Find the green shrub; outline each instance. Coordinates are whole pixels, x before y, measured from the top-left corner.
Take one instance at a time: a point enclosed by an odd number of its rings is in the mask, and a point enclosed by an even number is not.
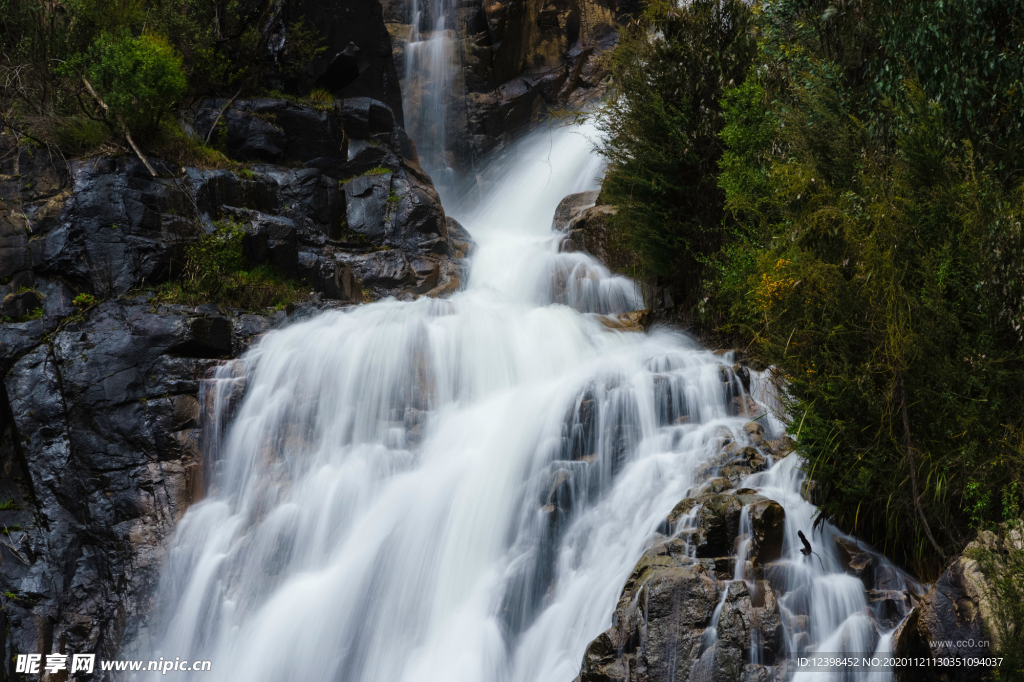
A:
[[[271,308],[278,309],[304,299],[306,292],[303,287],[283,276],[269,265],[252,266],[245,258],[243,249],[244,227],[236,222],[222,221],[217,224],[214,231],[200,239],[187,249],[177,277],[161,286],[154,297],[156,302],[185,304],[193,306],[211,302],[258,312]]]
[[[881,140],[853,114],[841,71],[821,67],[789,90],[790,106],[775,106],[776,121],[749,112],[749,100],[761,97],[750,84],[734,94],[723,135],[731,142],[720,179],[735,219],[743,223],[750,238],[720,255],[717,305],[730,311],[729,320],[784,378],[787,408],[802,423],[801,448],[822,494],[822,511],[844,527],[856,531],[924,575],[936,575],[943,558],[964,546],[975,526],[1002,520],[1001,493],[1024,473],[1020,434],[1024,394],[1017,379],[1024,371],[1020,337],[1009,318],[1019,315],[1019,308],[996,273],[1002,256],[994,246],[1007,240],[1004,228],[1018,230],[1024,207],[1020,194],[1006,194],[980,163],[971,145],[952,142],[942,108],[911,83],[901,105],[892,110],[896,142]],[[1019,259],[1015,276],[1003,275],[1010,282],[1024,277]]]
[[[82,309],[90,307],[97,303],[97,301],[93,295],[86,293],[80,293],[74,297],[73,304],[77,307]]]
[[[318,109],[328,109],[333,108],[335,99],[332,92],[324,88],[314,88],[309,94],[306,99],[313,106]]]
[[[204,169],[231,169],[238,168],[239,164],[231,160],[221,151],[205,144],[201,138],[186,133],[177,122],[165,120],[155,132],[146,138],[147,148],[160,158],[182,166],[192,166]]]
[[[299,77],[304,73],[311,63],[326,51],[326,47],[322,45],[323,39],[322,35],[314,29],[307,28],[304,17],[300,17],[289,25],[286,32],[285,49],[286,62],[283,70],[286,75],[293,77]],[[333,105],[333,95],[331,101]]]
[[[97,149],[102,145],[111,140],[110,129],[99,122],[89,119],[83,116],[71,116],[59,119],[51,136],[54,143],[68,155],[85,155]]]
[[[114,117],[124,121],[133,129],[152,129],[159,125],[160,119],[185,92],[187,84],[182,67],[182,58],[164,37],[154,34],[146,34],[136,37],[125,31],[115,33],[103,33],[96,37],[88,53],[85,73],[106,103]]]

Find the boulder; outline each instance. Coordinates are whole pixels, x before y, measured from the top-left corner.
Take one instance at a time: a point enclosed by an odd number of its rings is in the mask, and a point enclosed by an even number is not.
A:
[[[746,478],[755,472],[753,468],[742,463],[732,464],[726,466],[721,469],[720,475],[729,481],[730,486],[737,486]]]
[[[752,555],[756,563],[762,564],[774,561],[781,556],[785,532],[785,512],[782,506],[772,500],[760,500],[752,503],[749,508],[750,519],[753,531],[752,536]]]
[[[231,158],[246,162],[287,163],[301,163],[307,167],[316,168],[333,177],[339,178],[348,160],[347,139],[340,113],[333,109],[323,110],[289,101],[267,98],[236,100],[217,118],[227,103],[226,99],[209,98],[201,101],[192,115],[191,123],[196,132],[205,137],[217,121],[216,128],[210,135],[210,143]]]
[[[593,256],[608,267],[611,271],[632,275],[640,261],[638,255],[627,246],[620,234],[609,229],[608,219],[618,211],[614,206],[598,205],[579,210],[566,225],[566,235],[560,246],[560,250],[568,252],[584,252]]]
[[[386,143],[390,143],[392,134],[397,124],[392,110],[387,104],[368,97],[356,97],[339,101],[338,110],[345,132],[349,138],[360,140],[380,140]]]
[[[697,500],[690,498],[686,498],[677,503],[667,516],[663,527],[666,535],[670,535],[674,533],[678,530],[678,524],[680,519],[691,511],[698,504]]]
[[[846,572],[860,579],[866,588],[870,590],[875,588],[875,572],[878,562],[873,554],[860,547],[857,541],[847,537],[835,536],[835,545],[838,559]]]
[[[347,208],[347,226],[349,231],[366,239],[379,242],[390,236],[392,231],[392,220],[394,213],[390,197],[392,173],[378,173],[364,175],[348,181],[343,185]]]
[[[759,446],[763,443],[765,431],[763,425],[758,422],[749,422],[744,425],[744,432],[748,434],[755,444]],[[733,368],[735,372],[737,366],[744,370],[746,369],[738,365]],[[749,373],[747,381],[749,383]],[[738,371],[736,376],[739,376]]]
[[[735,539],[738,533],[740,515],[742,506],[734,496],[727,494],[718,494],[702,504],[696,515],[694,541],[697,557],[715,557],[729,555],[733,553]]]
[[[600,191],[589,191],[570,195],[562,199],[556,208],[552,224],[552,229],[561,232],[565,232],[572,229],[576,221],[583,211],[595,205]]]
[[[891,630],[897,626],[909,612],[911,608],[911,604],[906,592],[895,590],[868,590],[867,594],[868,604],[875,621],[883,631]]]
[[[653,682],[687,679],[694,660],[700,651],[704,629],[709,624],[718,600],[715,582],[707,573],[704,567],[685,558],[683,543],[669,541],[651,548],[641,558],[627,582],[615,612],[612,628],[600,635],[587,647],[579,679],[583,682],[634,681],[641,679]]]
[[[754,606],[751,619],[751,625],[756,637],[762,648],[762,660],[769,665],[773,665],[786,654],[786,643],[785,632],[776,595],[770,584],[765,581],[757,581],[757,593],[753,600]]]
[[[997,563],[1004,548],[1000,544],[1010,536],[1003,527],[1004,538],[985,530],[965,550],[964,554],[953,558],[947,565],[938,580],[918,602],[893,635],[895,655],[928,658],[960,657],[965,658],[990,656],[999,650],[1002,626],[991,599],[994,588],[975,557],[987,550]],[[890,612],[897,612],[906,606],[890,590],[873,593],[882,619]],[[990,670],[982,667],[964,667],[963,680],[983,680],[991,678]],[[920,680],[946,680],[943,667],[924,667]]]

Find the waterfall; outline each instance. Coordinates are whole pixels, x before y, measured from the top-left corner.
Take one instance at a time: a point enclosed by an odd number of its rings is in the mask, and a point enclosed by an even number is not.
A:
[[[322,314],[269,334],[210,380],[206,397],[209,451],[207,494],[180,522],[166,559],[152,629],[156,657],[213,660],[213,672],[177,673],[179,680],[270,682],[572,682],[588,642],[608,627],[624,582],[676,503],[703,484],[725,438],[745,443],[744,426],[757,410],[770,433],[782,426],[762,410],[770,397],[755,375],[751,401],[736,401],[743,385],[721,381],[733,360],[700,347],[678,330],[624,331],[615,316],[640,306],[636,286],[582,253],[559,253],[560,237],[549,229],[555,206],[564,195],[594,188],[600,170],[586,128],[539,132],[521,143],[493,192],[460,218],[478,243],[468,287],[448,300],[385,301]],[[803,477],[794,454],[742,483],[783,504],[786,514],[784,555],[774,568],[790,590],[779,600],[787,619],[789,651],[871,651],[888,646],[872,627],[863,585],[845,572],[828,548],[837,532],[827,524],[812,532],[814,508],[800,494]],[[819,557],[802,557],[797,530],[810,534]],[[733,578],[746,580],[744,545]],[[713,623],[705,640],[714,646]]]
[[[422,166],[432,178],[436,187],[443,194],[451,191],[455,182],[450,155],[451,145],[448,144],[447,105],[452,93],[457,67],[457,32],[447,23],[453,8],[453,0],[412,0],[412,27],[405,49],[405,76],[403,86],[404,99],[403,104],[408,131],[416,144]]]

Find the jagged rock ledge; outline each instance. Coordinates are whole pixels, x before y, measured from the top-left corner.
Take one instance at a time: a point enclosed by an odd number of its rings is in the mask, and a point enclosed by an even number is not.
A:
[[[277,99],[235,101],[215,129],[212,141],[241,167],[208,171],[149,159],[160,175],[154,179],[134,156],[103,156],[66,162],[0,135],[0,297],[6,318],[0,325],[0,362],[5,376],[0,402],[0,460],[4,469],[0,498],[0,591],[4,592],[2,661],[8,669],[16,653],[93,652],[110,659],[146,620],[167,537],[190,504],[203,495],[204,463],[199,421],[204,377],[222,360],[239,356],[259,334],[310,315],[380,297],[446,296],[459,289],[470,238],[445,215],[429,178],[419,167],[414,148],[387,105],[366,97],[343,100],[325,110]],[[210,304],[193,307],[157,304],[146,289],[171,277],[184,249],[226,219],[244,226],[244,249],[251,264],[269,264],[310,288],[310,300],[281,311],[254,314]],[[205,100],[186,117],[196,134],[205,135],[226,100]],[[72,299],[85,292],[100,302],[80,311]]]

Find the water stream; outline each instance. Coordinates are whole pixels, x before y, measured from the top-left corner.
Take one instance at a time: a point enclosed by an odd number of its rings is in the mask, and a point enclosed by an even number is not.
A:
[[[182,680],[263,682],[572,682],[588,642],[608,627],[623,584],[670,509],[708,477],[702,466],[718,453],[726,435],[742,443],[751,414],[735,409],[736,384],[722,384],[721,371],[732,359],[701,348],[688,336],[667,328],[646,334],[623,330],[613,316],[640,306],[636,286],[582,253],[560,253],[550,218],[563,195],[594,188],[601,169],[585,129],[540,132],[522,142],[492,193],[459,217],[478,243],[468,287],[448,300],[384,301],[322,315],[269,334],[240,359],[223,366],[209,384],[207,429],[212,443],[207,498],[190,509],[178,527],[163,572],[154,637],[158,656],[213,660],[213,672],[177,673]],[[828,548],[834,530],[827,525],[811,532],[814,508],[799,495],[803,475],[793,455],[743,483],[782,503],[787,513],[785,553],[775,569],[789,588],[781,607],[807,615],[787,620],[790,651],[873,651],[888,646],[871,619],[863,585],[845,572]],[[799,554],[801,528],[820,551],[819,561]],[[734,579],[749,580],[741,556]],[[778,434],[780,426],[767,414],[761,421]]]
[[[448,101],[452,96],[457,67],[457,32],[448,24],[453,8],[453,0],[411,0],[411,31],[405,49],[405,71],[402,89],[405,95],[403,106],[408,132],[416,143],[421,165],[427,172],[440,192],[450,192],[456,181],[448,149],[452,149],[448,137]]]

